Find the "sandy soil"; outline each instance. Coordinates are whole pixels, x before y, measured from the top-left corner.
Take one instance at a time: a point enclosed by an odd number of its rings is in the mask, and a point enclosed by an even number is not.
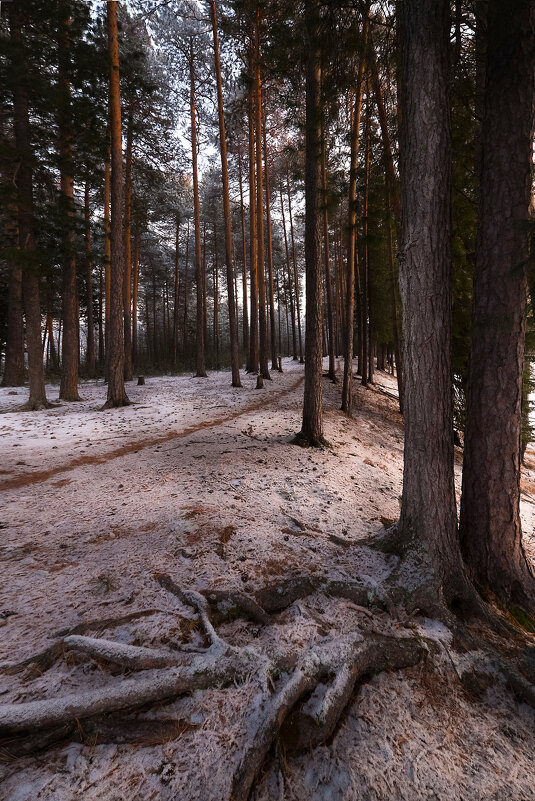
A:
[[[186,634],[194,613],[160,588],[153,575],[167,571],[182,588],[222,587],[252,591],[280,578],[303,573],[378,581],[392,569],[393,561],[358,544],[398,516],[402,474],[402,428],[392,378],[379,372],[375,389],[356,388],[354,420],[339,413],[339,387],[325,381],[325,432],[333,450],[311,452],[289,444],[300,425],[303,367],[285,359],[283,371],[258,392],[253,377],[243,377],[244,389],[231,389],[228,373],[212,373],[208,379],[169,377],[147,379],[145,387],[127,385],[132,407],[100,413],[106,392],[101,382],[82,385],[83,402],[37,413],[16,412],[26,393],[0,392],[0,530],[3,577],[0,586],[0,661],[19,661],[51,644],[54,631],[86,620],[123,615],[146,607],[161,611],[103,632],[102,636],[132,644],[163,647],[195,634]],[[445,656],[434,666],[377,676],[359,688],[332,742],[306,755],[274,751],[252,796],[256,801],[355,801],[359,799],[535,799],[532,758],[535,747],[535,715],[497,684],[477,698],[465,692],[458,679],[464,661],[448,650],[448,633],[421,619],[416,625],[443,641]],[[0,800],[10,801],[130,800],[227,801],[232,773],[254,720],[258,691],[252,680],[231,688],[201,692],[143,713],[142,717],[175,717],[184,722],[182,735],[168,743],[129,745],[69,744],[17,761],[0,755]],[[233,644],[250,643],[267,651],[277,642],[295,643],[296,653],[332,629],[352,631],[362,623],[362,614],[346,603],[316,594],[293,605],[274,625],[261,627],[239,620],[222,625],[220,632]],[[40,677],[0,675],[0,701],[8,704],[120,682],[117,673],[88,659],[62,660]],[[535,452],[530,450],[523,485],[523,514],[527,549],[534,555]]]

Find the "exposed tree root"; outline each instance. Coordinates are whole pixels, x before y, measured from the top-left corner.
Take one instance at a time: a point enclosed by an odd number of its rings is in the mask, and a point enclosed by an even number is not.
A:
[[[412,666],[434,649],[433,643],[413,636],[388,636],[374,632],[367,621],[368,630],[319,638],[296,660],[285,654],[274,663],[263,653],[251,647],[233,647],[216,632],[210,616],[211,606],[223,615],[242,614],[260,624],[281,624],[277,614],[313,592],[348,600],[371,618],[373,607],[389,610],[396,620],[398,599],[391,584],[387,590],[365,581],[329,581],[316,576],[296,576],[256,591],[252,597],[239,591],[205,590],[201,593],[180,589],[168,574],[155,576],[161,587],[195,610],[210,645],[199,653],[139,647],[103,639],[83,636],[79,632],[98,628],[98,621],[89,621],[61,633],[62,638],[45,651],[17,665],[3,666],[6,673],[34,665],[49,666],[69,648],[100,661],[143,673],[126,678],[117,675],[108,686],[55,698],[0,706],[0,752],[8,757],[34,753],[61,741],[76,739],[82,742],[153,743],[175,738],[190,724],[177,720],[154,721],[101,717],[110,713],[123,713],[198,690],[227,685],[237,681],[255,680],[262,695],[260,714],[231,780],[230,801],[246,801],[272,744],[278,736],[288,748],[311,749],[331,738],[359,680],[368,675]],[[483,651],[504,677],[508,686],[521,700],[535,707],[535,687],[517,670],[456,619],[451,611],[443,607],[442,616],[454,631],[457,626],[468,647]],[[99,622],[103,626],[121,625],[130,619],[161,610],[142,610],[127,616]],[[430,603],[439,607],[442,602],[431,593]],[[273,679],[281,676],[273,693]]]

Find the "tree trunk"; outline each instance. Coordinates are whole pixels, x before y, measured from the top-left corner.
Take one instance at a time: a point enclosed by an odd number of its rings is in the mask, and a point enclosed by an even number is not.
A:
[[[215,0],[210,0],[217,90],[220,150],[222,173],[223,208],[225,239],[225,257],[227,284],[229,319],[232,383],[232,387],[240,387],[238,329],[234,288],[234,267],[232,249],[232,238],[230,204],[228,169],[226,136],[222,89],[222,82],[218,40],[217,17]]]
[[[249,45],[249,69],[250,87],[248,93],[248,129],[249,193],[250,253],[250,317],[249,340],[249,354],[246,368],[248,373],[257,373],[259,364],[258,337],[258,292],[257,257],[256,210],[255,150],[255,130],[254,99],[253,88],[255,84],[253,71],[254,65],[253,39],[251,34]]]
[[[452,428],[453,424],[451,356],[451,187],[450,168],[451,146],[448,90],[449,0],[411,0],[397,5],[401,16],[401,76],[402,80],[400,161],[402,188],[402,233],[399,271],[404,313],[403,317],[405,442],[404,451],[404,474],[400,530],[403,537],[412,542],[438,582],[436,601],[443,590],[447,601],[451,598],[462,575],[459,546],[457,541]]]
[[[62,365],[59,397],[66,401],[79,401],[78,386],[79,360],[79,328],[78,299],[75,252],[74,188],[73,181],[72,138],[70,72],[70,3],[64,0],[61,4],[62,15],[58,32],[58,82],[59,96],[58,119],[60,168],[60,207],[62,223],[63,271],[62,282],[62,314],[63,320]]]
[[[119,407],[130,404],[124,386],[124,326],[123,313],[124,251],[123,224],[122,214],[123,208],[122,152],[121,111],[119,76],[119,59],[117,17],[117,4],[116,0],[107,3],[108,42],[110,65],[110,101],[111,165],[111,258],[110,281],[110,308],[107,365],[108,391],[105,408]]]
[[[93,301],[93,265],[91,241],[90,218],[89,193],[89,186],[87,180],[85,184],[84,199],[85,235],[86,257],[86,280],[87,302],[87,348],[86,359],[87,371],[90,378],[95,378],[95,347],[94,324]]]
[[[527,294],[526,266],[529,256],[528,238],[535,94],[535,9],[529,0],[514,0],[507,4],[489,0],[488,19],[485,109],[482,128],[481,183],[474,281],[474,297],[460,528],[463,553],[473,578],[508,603],[515,603],[535,612],[535,583],[522,544],[519,508],[520,478],[521,405]]]
[[[243,268],[242,275],[242,293],[243,311],[242,316],[243,338],[243,349],[246,360],[249,349],[249,327],[248,310],[247,287],[247,260],[246,245],[245,222],[245,217],[243,195],[242,164],[241,157],[241,148],[238,151],[238,170],[239,180],[242,239]]]
[[[369,263],[368,230],[369,186],[370,151],[370,104],[369,91],[367,86],[366,97],[365,149],[365,177],[363,210],[362,271],[361,315],[362,325],[362,349],[361,382],[364,387],[373,379],[369,370],[370,354],[370,327],[369,304]]]
[[[174,293],[173,316],[173,334],[172,338],[173,342],[173,366],[176,371],[177,367],[178,337],[179,292],[179,242],[180,218],[177,213],[176,226],[175,251],[174,278]]]
[[[46,396],[41,341],[41,317],[39,293],[38,263],[33,196],[32,156],[28,102],[26,59],[22,37],[22,17],[19,5],[14,3],[7,6],[14,65],[18,78],[13,87],[13,108],[16,158],[19,165],[16,178],[19,243],[22,263],[22,289],[26,322],[26,336],[29,370],[29,397],[27,408],[32,410],[45,409],[48,405]]]
[[[125,256],[124,283],[123,299],[124,307],[124,377],[126,381],[132,381],[132,353],[131,330],[131,293],[132,271],[131,244],[132,189],[131,177],[132,169],[133,129],[133,117],[131,109],[128,116],[127,131],[124,201],[125,205],[124,212],[124,252]]]
[[[321,59],[319,43],[319,27],[320,21],[318,0],[305,0],[305,18],[307,34],[306,87],[305,194],[305,242],[306,300],[305,382],[302,429],[296,440],[301,444],[319,447],[324,445],[322,411],[322,275],[321,250],[321,206],[322,202],[321,153],[322,110],[321,103]]]
[[[204,319],[203,300],[203,284],[201,250],[201,242],[197,154],[197,130],[195,98],[195,78],[193,40],[190,37],[189,58],[190,86],[190,109],[193,183],[194,213],[195,259],[196,299],[196,377],[207,377],[205,363]]]
[[[110,194],[111,172],[111,152],[108,146],[108,153],[105,165],[104,200],[104,228],[105,240],[104,244],[105,250],[105,349],[106,365],[105,369],[107,381],[110,322],[111,288],[111,240],[110,217]]]
[[[104,364],[104,331],[103,322],[104,290],[103,269],[101,263],[99,271],[99,290],[98,313],[98,357],[99,365]]]
[[[218,284],[219,268],[218,246],[217,231],[217,225],[214,219],[214,250],[215,258],[213,270],[213,302],[214,306],[213,311],[213,337],[215,346],[216,360],[216,369],[219,369],[219,316],[218,312],[219,300],[219,288]]]
[[[188,282],[189,260],[189,242],[190,238],[189,225],[189,219],[188,221],[187,227],[186,244],[185,266],[184,271],[184,306],[183,329],[183,348],[184,358],[186,355],[187,344],[188,312]]]
[[[344,342],[344,373],[341,408],[348,416],[352,416],[352,382],[353,360],[353,342],[355,291],[356,216],[357,172],[360,124],[364,71],[366,58],[369,3],[366,8],[363,25],[362,38],[363,47],[359,64],[352,119],[351,138],[350,176],[349,185],[346,277],[346,282]]]
[[[278,370],[278,362],[277,339],[275,317],[274,290],[273,263],[272,234],[271,215],[270,182],[267,143],[266,120],[264,116],[263,132],[264,154],[265,187],[266,201],[267,242],[268,252],[268,276],[269,298],[270,322],[270,337],[272,368],[274,370]]]

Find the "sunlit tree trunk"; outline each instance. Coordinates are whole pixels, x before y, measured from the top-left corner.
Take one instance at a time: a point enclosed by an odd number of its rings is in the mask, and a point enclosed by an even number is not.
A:
[[[278,369],[277,348],[277,339],[275,317],[274,290],[273,263],[272,233],[271,216],[270,182],[269,167],[267,144],[266,120],[264,117],[263,132],[264,154],[265,188],[266,202],[267,243],[268,255],[268,277],[269,299],[270,321],[270,338],[272,367],[273,371]]]

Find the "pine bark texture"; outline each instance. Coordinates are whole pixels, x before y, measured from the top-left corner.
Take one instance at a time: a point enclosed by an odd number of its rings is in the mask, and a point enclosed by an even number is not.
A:
[[[256,226],[257,232],[257,271],[258,293],[259,345],[259,370],[263,378],[270,379],[268,364],[267,333],[265,275],[264,266],[264,230],[263,197],[262,146],[262,88],[260,54],[260,13],[258,10],[256,24],[255,47],[255,110],[256,118],[255,122],[256,136],[256,168],[257,202],[256,206],[257,220]]]
[[[319,43],[319,8],[317,0],[305,0],[305,17],[307,32],[306,91],[306,140],[305,163],[305,247],[306,295],[305,379],[302,428],[297,440],[315,447],[324,446],[322,398],[322,303],[321,223],[322,187],[321,170],[321,132],[322,128],[321,87],[321,57]]]
[[[203,291],[203,282],[201,248],[200,216],[197,159],[197,129],[195,99],[195,78],[193,40],[190,38],[189,61],[190,83],[190,109],[191,131],[192,161],[193,185],[194,213],[195,259],[196,295],[196,377],[206,377],[205,357],[204,322]]]
[[[68,2],[62,2],[61,7],[62,15],[58,32],[58,48],[59,68],[58,72],[59,106],[58,122],[60,166],[60,205],[62,217],[63,274],[62,279],[62,311],[63,325],[61,378],[59,398],[66,401],[79,401],[78,386],[79,358],[79,315],[75,252],[74,203],[74,192],[72,146],[71,98],[69,71],[70,51],[70,7]]]
[[[89,186],[86,181],[84,193],[84,211],[85,233],[86,263],[86,280],[87,302],[87,341],[86,362],[87,370],[89,377],[94,378],[96,362],[95,353],[94,318],[93,305],[93,260],[91,242],[90,211],[89,196]]]
[[[489,0],[488,11],[485,105],[481,137],[481,183],[474,283],[474,296],[461,512],[461,533],[463,553],[473,578],[506,600],[535,607],[533,577],[522,546],[519,508],[521,408],[527,294],[528,226],[530,211],[535,104],[535,4],[529,0],[513,0],[507,3]]]
[[[124,386],[124,321],[123,298],[124,264],[122,152],[121,110],[119,72],[119,58],[117,16],[118,2],[107,2],[107,19],[110,68],[110,104],[111,162],[111,246],[109,334],[107,340],[107,368],[108,390],[105,408],[120,407],[129,403]]]
[[[125,354],[124,367],[124,378],[128,381],[132,380],[132,351],[131,318],[131,287],[132,273],[131,248],[132,189],[131,179],[133,150],[133,117],[131,109],[128,118],[125,168],[124,213],[124,245],[125,261],[123,294],[124,312],[124,350]]]
[[[11,42],[14,49],[14,62],[12,66],[16,77],[13,84],[13,103],[16,158],[19,165],[15,182],[17,195],[19,246],[21,259],[23,300],[24,304],[26,324],[26,341],[28,356],[29,392],[28,409],[35,410],[44,408],[48,405],[46,396],[42,353],[41,332],[41,315],[39,291],[39,259],[37,249],[33,194],[32,158],[27,81],[27,70],[22,38],[22,14],[17,3],[7,5]]]
[[[399,272],[403,309],[403,338],[405,439],[403,489],[400,528],[402,535],[415,544],[433,570],[443,589],[448,589],[461,564],[457,537],[454,474],[451,354],[451,273],[450,166],[451,144],[448,88],[449,4],[447,0],[405,0],[398,4],[401,26],[401,126],[400,159],[402,189],[401,204],[402,235]]]

